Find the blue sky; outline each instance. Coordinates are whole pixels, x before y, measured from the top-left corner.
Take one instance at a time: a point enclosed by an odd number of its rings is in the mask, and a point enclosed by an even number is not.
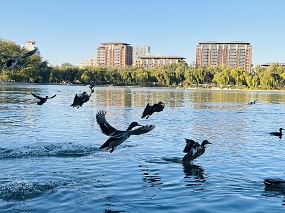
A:
[[[211,41],[223,42],[238,41],[250,42],[253,47],[253,65],[274,62],[285,62],[285,29],[284,25],[285,17],[285,1],[281,0],[185,0],[24,0],[16,0],[10,1],[0,0],[1,13],[1,26],[0,37],[6,40],[11,40],[19,44],[25,44],[26,40],[34,40],[39,48],[43,59],[48,61],[52,65],[60,65],[64,63],[71,63],[76,65],[85,60],[92,57],[100,43],[112,41],[125,42],[132,45],[151,46],[151,54],[176,55],[185,57],[187,63],[192,63],[195,59],[195,49],[198,42]]]

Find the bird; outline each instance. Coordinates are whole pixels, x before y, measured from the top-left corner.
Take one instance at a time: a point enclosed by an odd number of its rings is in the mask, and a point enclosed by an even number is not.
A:
[[[268,187],[272,187],[281,189],[285,189],[285,180],[280,178],[272,178],[268,179],[265,179],[264,182],[265,186]]]
[[[251,101],[247,104],[250,105],[256,104],[256,103],[255,99],[254,101]]]
[[[77,107],[77,110],[80,106],[81,108],[83,104],[89,101],[90,97],[91,97],[91,93],[90,95],[86,94],[88,93],[84,91],[83,93],[77,94],[75,96],[73,102],[70,106],[75,107]]]
[[[132,135],[138,135],[146,133],[154,129],[156,125],[144,125],[146,126],[141,125],[136,122],[132,122],[127,129],[128,130],[118,130],[109,124],[106,119],[105,116],[107,112],[103,110],[101,110],[96,113],[96,120],[101,129],[102,133],[110,137],[100,148],[100,149],[107,148],[107,151],[110,147],[110,153],[112,153],[116,147],[125,141]],[[139,127],[133,130],[133,128],[138,126],[140,126]]]
[[[197,158],[203,154],[204,154],[206,146],[204,145],[208,144],[212,144],[207,140],[203,140],[201,144],[201,145],[193,140],[188,139],[184,139],[186,140],[186,145],[183,151],[184,153],[188,153],[183,157],[182,161],[184,162],[187,161],[192,161]]]
[[[47,100],[48,99],[54,98],[56,95],[50,96],[52,97],[47,96],[45,97],[41,97],[37,95],[36,95],[33,93],[31,93],[32,95],[40,100],[40,101],[36,103],[39,105],[43,105]]]
[[[35,50],[30,51],[23,55],[16,57],[15,58],[11,57],[1,54],[0,55],[2,57],[5,59],[6,59],[6,61],[4,65],[4,68],[6,68],[10,69],[14,67],[19,61],[19,60],[24,59],[34,54],[35,52],[36,54],[37,48],[33,49]]]
[[[279,136],[280,140],[282,137],[282,132],[283,128],[279,128],[279,132],[270,132],[271,135],[275,136]]]
[[[94,91],[95,82],[93,81],[91,81],[89,87],[91,91],[92,94]]]
[[[158,104],[153,104],[152,106],[148,103],[145,108],[142,114],[141,118],[145,118],[148,119],[150,115],[151,115],[155,112],[159,112],[163,111],[163,110],[165,106],[165,104],[161,102],[156,103]]]

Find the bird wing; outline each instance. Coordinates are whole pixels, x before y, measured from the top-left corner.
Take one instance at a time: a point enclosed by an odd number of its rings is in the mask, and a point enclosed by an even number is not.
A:
[[[39,96],[34,94],[35,93],[31,93],[33,96],[41,100],[43,99],[43,98]]]
[[[48,98],[50,99],[54,98],[56,95],[57,94],[54,95]]]
[[[142,126],[136,129],[132,130],[129,131],[129,134],[132,135],[138,135],[146,133],[154,129],[155,127],[155,125],[145,125],[147,126]]]
[[[114,137],[120,133],[124,131],[120,131],[116,129],[107,122],[105,118],[105,114],[108,112],[101,110],[98,113],[97,111],[96,118],[97,122],[100,127],[102,132],[107,135],[110,136]]]
[[[21,56],[17,57],[17,59],[23,59],[28,57],[34,54],[37,50],[37,48],[33,49],[35,50],[30,51],[25,54]]]
[[[196,142],[194,141],[195,140],[185,139],[186,141],[186,145],[183,151],[185,153],[187,153],[191,151],[191,149]]]
[[[4,58],[4,59],[8,59],[9,57],[2,54],[0,54],[0,56]]]
[[[143,118],[147,116],[147,114],[148,116],[152,108],[152,105],[151,107],[149,103],[148,103],[145,108],[142,114],[141,118]]]

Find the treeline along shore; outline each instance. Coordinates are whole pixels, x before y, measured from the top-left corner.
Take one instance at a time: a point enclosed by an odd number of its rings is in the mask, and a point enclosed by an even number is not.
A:
[[[242,67],[232,68],[224,66],[199,66],[189,65],[183,62],[176,64],[167,65],[150,69],[145,69],[134,66],[130,66],[122,68],[113,68],[91,67],[80,68],[69,63],[65,63],[60,66],[51,66],[48,61],[44,60],[41,56],[35,54],[23,61],[19,62],[16,66],[11,69],[4,68],[5,60],[0,59],[0,80],[5,81],[27,82],[40,83],[76,83],[89,84],[92,80],[97,85],[143,86],[152,86],[175,87],[180,86],[184,88],[191,87],[212,87],[212,86],[224,88],[249,89],[272,90],[283,90],[285,87],[285,68],[277,63],[273,63],[267,68],[257,66],[253,67],[251,73],[246,72]],[[13,42],[0,39],[0,53],[4,55],[10,55],[12,56],[22,54],[27,51],[20,46]]]

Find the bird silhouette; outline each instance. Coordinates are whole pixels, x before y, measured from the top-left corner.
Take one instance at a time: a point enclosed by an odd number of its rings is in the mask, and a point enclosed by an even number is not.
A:
[[[91,93],[90,95],[86,94],[88,93],[84,91],[83,93],[77,94],[75,96],[73,102],[70,106],[75,107],[77,107],[77,110],[80,106],[81,108],[83,104],[89,101],[90,97],[91,97]]]
[[[183,157],[182,161],[192,161],[197,158],[203,154],[204,154],[206,146],[204,145],[208,144],[212,144],[209,141],[205,140],[201,143],[201,145],[193,140],[185,139],[186,141],[186,145],[183,151],[184,153],[188,153]]]
[[[270,132],[271,135],[275,136],[279,136],[280,140],[282,137],[282,132],[283,128],[279,128],[279,132]]]
[[[33,93],[31,93],[33,96],[40,100],[40,101],[36,103],[39,105],[43,105],[47,100],[48,99],[54,98],[56,95],[49,97],[50,96],[43,97],[39,97],[41,96],[36,95]]]
[[[151,106],[149,103],[147,104],[142,114],[141,118],[144,118],[148,119],[150,115],[151,115],[155,112],[159,112],[163,111],[163,110],[165,106],[165,104],[161,102],[157,103],[159,104],[155,104]]]
[[[116,129],[107,122],[105,116],[107,112],[102,110],[98,112],[97,111],[96,118],[97,122],[101,129],[102,133],[110,137],[99,149],[108,148],[106,149],[111,148],[110,153],[112,153],[116,147],[125,141],[132,135],[138,135],[146,133],[154,129],[156,127],[153,125],[147,125],[143,126],[139,124],[136,122],[132,122],[129,126],[126,131],[118,130]],[[141,126],[138,128],[133,130],[134,126],[135,128],[137,126]]]
[[[35,50],[30,51],[25,54],[14,58],[12,57],[1,54],[0,53],[1,58],[2,56],[6,61],[4,65],[5,68],[9,68],[10,69],[14,67],[21,59],[24,59],[34,54],[35,52],[36,54],[37,48],[33,49]]]

